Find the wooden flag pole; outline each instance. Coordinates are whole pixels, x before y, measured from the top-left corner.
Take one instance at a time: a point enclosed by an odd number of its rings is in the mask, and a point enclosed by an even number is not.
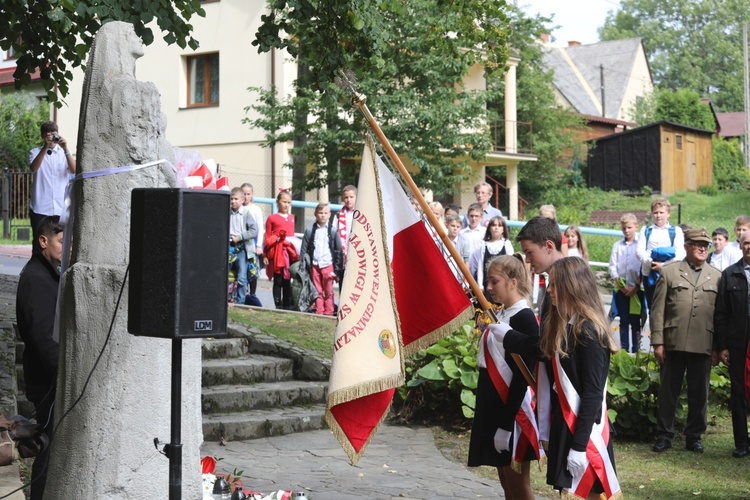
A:
[[[408,186],[417,202],[459,268],[484,312],[489,315],[492,322],[497,322],[497,318],[489,302],[481,289],[440,223],[433,213],[407,170],[377,122],[374,118],[366,104],[366,95],[356,92],[351,81],[345,74],[346,84],[353,95],[352,104],[360,110],[366,119],[371,130],[376,136],[391,160]],[[533,388],[537,387],[533,376],[520,355],[512,353],[514,359],[527,382]]]

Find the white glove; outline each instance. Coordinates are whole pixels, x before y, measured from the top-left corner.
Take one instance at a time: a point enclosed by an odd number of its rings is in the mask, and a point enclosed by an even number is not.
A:
[[[493,323],[488,326],[488,333],[494,336],[499,342],[503,342],[505,335],[511,328],[509,324],[505,323]]]
[[[509,451],[510,447],[510,442],[511,432],[505,430],[501,428],[498,428],[494,436],[494,445],[499,454],[505,451]]]
[[[569,452],[567,459],[567,468],[568,470],[574,478],[582,476],[587,467],[589,462],[586,456],[586,452],[584,451],[579,452],[572,449]]]

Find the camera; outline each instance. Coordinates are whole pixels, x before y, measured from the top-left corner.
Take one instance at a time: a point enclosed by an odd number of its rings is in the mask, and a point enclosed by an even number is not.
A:
[[[52,137],[53,142],[58,143],[60,139],[60,136],[58,134],[54,133],[53,132]]]

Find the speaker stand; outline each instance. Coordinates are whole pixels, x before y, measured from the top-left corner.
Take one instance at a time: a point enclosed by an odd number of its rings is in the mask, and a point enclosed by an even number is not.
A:
[[[181,431],[181,406],[182,376],[182,339],[172,339],[172,346],[171,402],[171,441],[168,446],[167,455],[169,459],[169,500],[181,500],[181,482],[182,454]]]

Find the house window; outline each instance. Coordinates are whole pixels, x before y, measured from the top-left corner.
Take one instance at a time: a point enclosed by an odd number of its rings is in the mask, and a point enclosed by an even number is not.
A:
[[[188,57],[187,63],[188,77],[188,107],[219,105],[219,53],[213,53]]]
[[[675,137],[676,149],[678,150],[682,150],[682,136],[678,134],[676,134]]]

